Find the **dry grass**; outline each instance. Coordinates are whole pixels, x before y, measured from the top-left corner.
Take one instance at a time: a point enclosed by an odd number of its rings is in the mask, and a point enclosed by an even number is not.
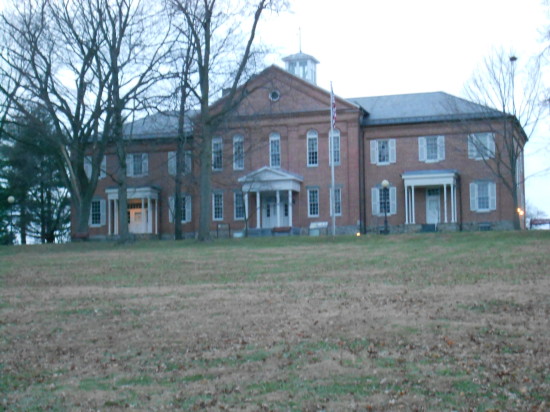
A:
[[[125,246],[89,243],[74,245],[0,249],[0,403],[7,410],[123,410],[341,410],[544,410],[550,408],[550,233],[505,233],[339,238],[293,238],[247,239],[199,244],[192,242],[146,242]]]

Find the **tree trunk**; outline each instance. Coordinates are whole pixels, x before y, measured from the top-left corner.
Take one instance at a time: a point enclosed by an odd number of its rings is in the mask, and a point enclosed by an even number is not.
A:
[[[212,172],[211,163],[212,159],[211,148],[211,134],[209,126],[203,121],[201,121],[202,125],[201,131],[202,135],[201,140],[200,155],[199,164],[200,162],[199,181],[200,209],[199,226],[198,240],[203,241],[210,240],[212,201],[211,202],[212,194],[211,176]]]
[[[119,162],[119,167],[117,172],[118,194],[118,213],[119,217],[118,219],[119,229],[118,227],[119,242],[122,243],[128,242],[130,239],[127,214],[128,210],[127,193],[127,185],[126,174],[128,165],[126,163],[126,152],[124,147],[124,143],[121,137],[117,139],[116,144],[117,154]]]

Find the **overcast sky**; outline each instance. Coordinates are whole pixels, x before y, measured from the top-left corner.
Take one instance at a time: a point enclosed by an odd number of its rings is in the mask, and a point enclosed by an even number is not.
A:
[[[550,23],[549,8],[543,0],[339,0],[291,0],[292,13],[285,13],[263,22],[260,40],[272,47],[274,51],[267,62],[283,66],[282,57],[299,52],[301,36],[301,50],[319,60],[317,75],[319,86],[329,90],[331,80],[336,94],[344,98],[422,92],[441,91],[463,97],[463,87],[486,56],[499,47],[512,51],[523,62],[542,50],[542,32]],[[541,175],[541,170],[550,168],[550,124],[546,121],[539,125],[538,131],[528,144],[526,150],[526,173],[529,177],[527,183],[527,200],[550,215],[550,171]]]

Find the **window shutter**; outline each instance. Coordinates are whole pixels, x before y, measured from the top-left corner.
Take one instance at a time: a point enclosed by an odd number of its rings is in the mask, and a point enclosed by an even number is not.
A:
[[[175,175],[176,173],[176,153],[175,151],[172,151],[168,152],[168,173],[171,175]]]
[[[470,207],[471,211],[476,211],[477,209],[477,183],[471,182],[470,185]]]
[[[478,157],[477,154],[478,153],[474,140],[474,135],[469,135],[468,138],[468,158],[472,159],[476,159]]]
[[[169,222],[172,223],[174,222],[174,203],[174,198],[175,197],[171,196],[169,198]]]
[[[419,137],[418,140],[419,160],[421,162],[425,162],[427,157],[427,152],[426,154],[427,149],[426,142],[426,138],[424,137]]]
[[[100,226],[104,226],[106,223],[106,203],[105,199],[101,199],[100,202]]]
[[[143,175],[147,175],[148,173],[148,155],[147,153],[143,153],[142,156],[142,169]]]
[[[127,155],[126,156],[126,161],[127,175],[128,177],[132,177],[134,174],[133,175],[134,170],[133,165],[133,155],[129,154]]]
[[[396,163],[396,140],[394,139],[389,139],[389,162],[392,163]]]
[[[186,222],[190,222],[191,220],[192,215],[191,210],[192,204],[191,199],[191,195],[186,195],[184,199],[186,207],[185,209],[186,213],[186,216],[183,216],[183,220]]]
[[[489,196],[489,209],[492,210],[496,210],[496,185],[494,182],[490,182],[488,186]]]
[[[378,162],[378,142],[375,140],[371,140],[370,143],[370,154],[371,164],[377,164]]]
[[[371,189],[372,205],[372,215],[375,216],[379,216],[380,214],[379,192],[379,188],[375,187]]]
[[[397,213],[396,210],[396,205],[397,207],[396,200],[396,187],[393,187],[393,186],[389,188],[390,204],[390,214],[393,215]]]
[[[85,156],[84,159],[84,170],[86,175],[88,179],[90,179],[92,174],[92,160],[91,156]]]
[[[486,136],[486,144],[487,152],[486,150],[487,156],[487,157],[492,158],[495,156],[495,143],[494,134],[489,132]]]
[[[445,136],[438,136],[437,140],[438,156],[438,160],[441,161],[445,160]]]
[[[100,179],[105,178],[106,176],[107,167],[106,156],[104,155],[101,162],[99,176]]]

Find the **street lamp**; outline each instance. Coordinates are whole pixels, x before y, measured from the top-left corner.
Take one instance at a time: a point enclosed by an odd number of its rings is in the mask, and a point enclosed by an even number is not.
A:
[[[389,188],[390,184],[388,180],[384,179],[381,183],[381,185],[383,189],[383,196],[384,202],[383,200],[384,216],[384,234],[388,234],[389,233],[387,216],[389,199]]]
[[[9,238],[9,242],[12,243],[14,238],[13,231],[13,206],[15,202],[15,200],[14,196],[10,195],[7,199],[8,203],[10,206],[10,225]]]

